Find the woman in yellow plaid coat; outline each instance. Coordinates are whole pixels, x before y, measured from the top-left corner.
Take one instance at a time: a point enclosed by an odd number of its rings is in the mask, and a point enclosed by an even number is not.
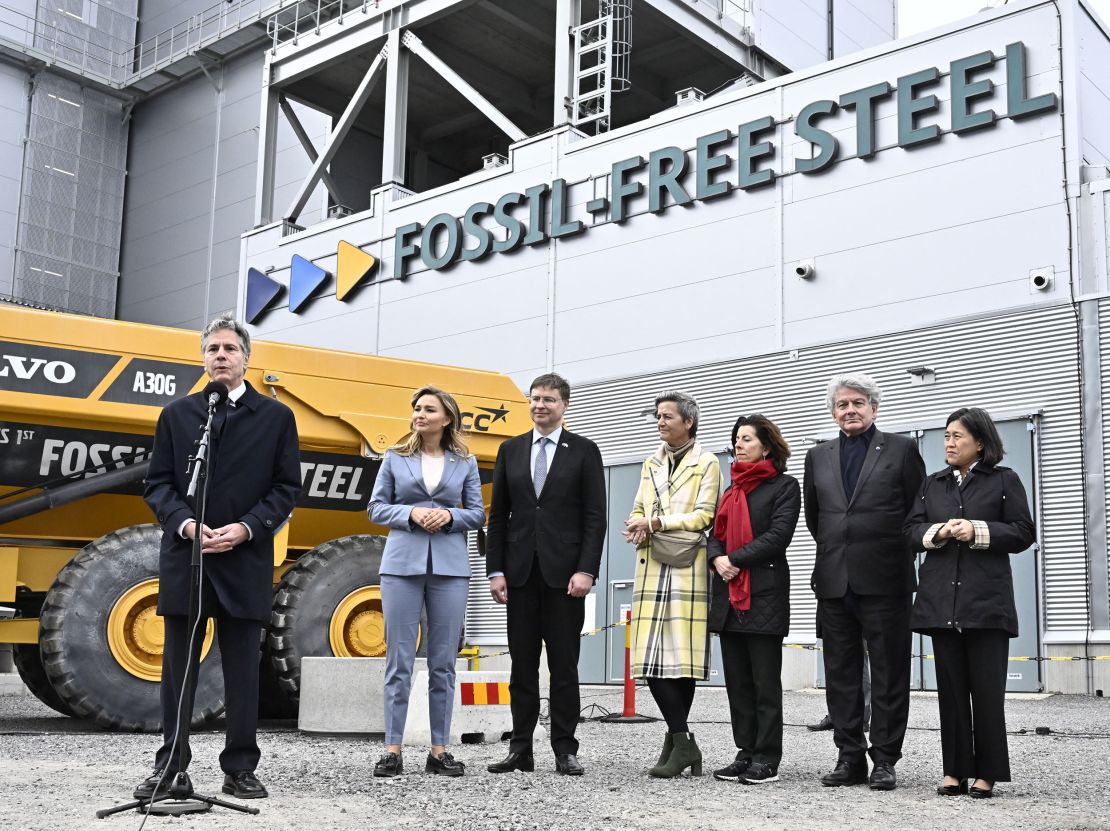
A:
[[[712,527],[720,486],[719,461],[695,440],[699,415],[697,401],[682,392],[665,392],[655,400],[657,426],[662,442],[658,450],[644,462],[639,489],[626,528],[626,539],[638,548],[633,602],[631,672],[634,677],[644,678],[668,726],[662,754],[649,775],[667,778],[677,776],[689,767],[694,775],[701,775],[702,757],[687,723],[697,679],[707,679],[710,659],[707,625],[709,589],[706,543],[704,539],[691,566],[682,567],[669,566],[651,557],[653,533],[681,530],[703,532]]]

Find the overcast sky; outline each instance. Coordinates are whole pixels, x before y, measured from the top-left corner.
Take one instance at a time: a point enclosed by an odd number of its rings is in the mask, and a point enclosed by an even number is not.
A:
[[[898,0],[898,35],[902,37],[956,20],[974,15],[988,5],[1002,5],[1001,0]],[[1110,24],[1110,0],[1087,0],[1088,4],[1105,23]]]

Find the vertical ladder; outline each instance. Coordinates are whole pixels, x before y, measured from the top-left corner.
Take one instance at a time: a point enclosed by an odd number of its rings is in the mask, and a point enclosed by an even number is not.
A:
[[[608,130],[611,122],[612,94],[630,90],[631,6],[632,0],[599,0],[597,19],[573,28],[574,44],[574,81],[571,105],[571,122],[581,130],[598,134]]]

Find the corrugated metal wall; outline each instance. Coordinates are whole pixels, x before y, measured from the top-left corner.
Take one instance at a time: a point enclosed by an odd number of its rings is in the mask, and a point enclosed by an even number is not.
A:
[[[478,645],[507,643],[505,606],[495,603],[490,595],[484,555],[479,553],[477,542],[478,535],[472,531],[468,536],[468,557],[471,569],[466,618],[466,639],[468,643]]]
[[[732,361],[714,362],[679,370],[576,387],[567,420],[573,428],[598,442],[608,464],[645,457],[657,440],[653,421],[643,415],[658,391],[676,387],[696,396],[703,410],[699,438],[711,450],[725,449],[732,422],[742,413],[762,412],[779,424],[794,451],[789,472],[801,478],[803,456],[815,437],[835,433],[836,427],[825,407],[825,386],[832,373],[856,370],[872,373],[885,391],[878,421],[881,428],[898,431],[937,426],[958,406],[982,406],[999,414],[1042,413],[1040,447],[1043,481],[1035,484],[1043,510],[1042,524],[1045,621],[1048,629],[1087,628],[1081,462],[1079,455],[1079,398],[1075,315],[1069,305],[982,318],[914,331]],[[802,525],[790,550],[794,635],[802,636],[813,633],[816,603],[809,588],[815,545]],[[924,365],[936,370],[936,384],[911,386],[907,369]],[[928,470],[941,468],[944,459],[925,459]]]

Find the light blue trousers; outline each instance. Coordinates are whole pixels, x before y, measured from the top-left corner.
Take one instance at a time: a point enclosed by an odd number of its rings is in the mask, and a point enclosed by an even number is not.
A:
[[[386,744],[402,744],[407,716],[421,611],[427,609],[427,631],[422,634],[427,644],[427,661],[429,681],[429,716],[432,745],[447,745],[450,733],[455,683],[455,665],[465,618],[469,578],[428,574],[411,576],[383,575],[380,579],[387,648],[384,699]]]

